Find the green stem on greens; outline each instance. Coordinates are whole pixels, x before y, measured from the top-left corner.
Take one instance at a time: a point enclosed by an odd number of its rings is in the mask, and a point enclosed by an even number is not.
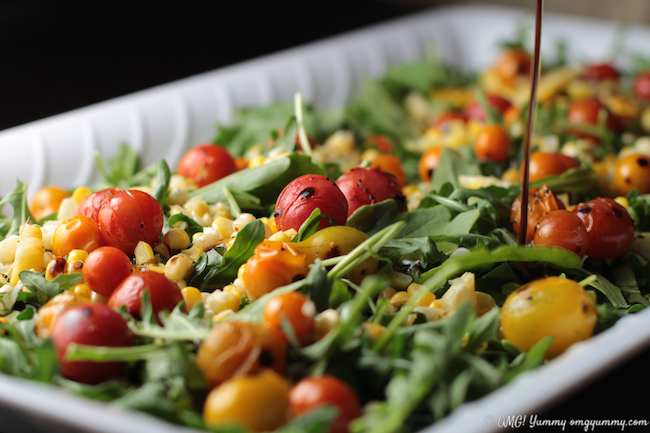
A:
[[[239,206],[228,185],[223,185],[223,191],[226,197],[232,216],[235,218],[239,217],[241,214],[241,210]]]
[[[66,353],[66,361],[85,361],[104,362],[127,361],[134,361],[145,360],[153,353],[161,349],[162,346],[157,344],[151,344],[127,347],[112,347],[83,345],[74,343],[70,343],[67,348]]]
[[[579,285],[584,288],[584,287],[589,285],[593,283],[598,279],[596,275],[593,274],[589,276],[578,282]]]
[[[297,92],[294,99],[295,105],[295,109],[296,121],[298,126],[298,130],[299,142],[302,149],[304,153],[310,157],[312,157],[312,151],[304,126],[303,111],[302,96],[300,92]]]

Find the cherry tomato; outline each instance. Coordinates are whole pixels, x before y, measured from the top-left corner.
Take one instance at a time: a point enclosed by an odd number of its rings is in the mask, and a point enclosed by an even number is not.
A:
[[[286,186],[280,194],[277,200],[274,215],[277,228],[282,231],[292,228],[298,231],[304,221],[308,219],[314,209],[319,208],[322,215],[326,215],[337,225],[345,225],[348,214],[348,203],[342,192],[334,181],[322,175],[309,174],[298,177]],[[320,229],[330,226],[330,219],[322,218],[319,224]]]
[[[439,147],[433,147],[425,152],[420,158],[418,166],[418,169],[420,177],[423,182],[432,182],[433,174],[438,165],[441,156],[445,148],[437,146]]]
[[[513,48],[504,50],[499,57],[495,65],[495,69],[500,78],[504,81],[511,83],[518,77],[521,76],[527,77],[530,75],[531,65],[531,55],[522,49]]]
[[[380,152],[384,152],[389,153],[394,151],[393,147],[389,141],[384,135],[380,134],[376,134],[369,137],[364,141],[364,147],[370,147],[375,146]]]
[[[291,389],[289,394],[291,415],[295,417],[323,406],[332,406],[339,410],[338,416],[334,421],[330,427],[328,433],[348,433],[348,423],[361,415],[359,400],[356,393],[352,387],[337,377],[329,375],[315,376],[305,378],[295,384]]]
[[[536,245],[544,245],[561,247],[575,253],[580,256],[584,255],[587,251],[589,243],[588,233],[581,219],[577,215],[567,210],[559,209],[548,213],[541,217],[535,228],[533,242]]]
[[[303,254],[293,248],[288,244],[278,241],[265,240],[255,248],[253,256],[248,259],[242,277],[249,299],[254,300],[275,289],[306,277],[310,270]]]
[[[385,200],[392,199],[396,201],[400,211],[406,211],[406,199],[401,188],[393,176],[376,169],[356,167],[339,177],[337,184],[346,198],[348,203],[348,216],[352,215],[358,208],[362,206],[381,202]]]
[[[183,176],[193,179],[199,187],[207,185],[231,174],[237,171],[237,166],[235,160],[226,149],[219,145],[207,144],[202,144],[191,149],[183,155],[179,163],[177,173]]]
[[[487,126],[480,131],[476,138],[474,145],[474,150],[477,157],[483,161],[491,161],[501,163],[508,161],[511,144],[511,140],[506,130],[498,125],[495,124]]]
[[[58,257],[64,257],[74,249],[81,249],[90,252],[104,245],[98,224],[92,219],[84,216],[78,215],[64,221],[58,225],[53,235],[52,242],[52,253]]]
[[[153,246],[158,240],[163,230],[163,208],[150,194],[137,190],[124,190],[111,195],[105,202],[99,211],[98,218],[104,244],[118,248],[125,252],[129,256],[133,255],[135,248],[140,240]]]
[[[481,105],[477,101],[473,101],[467,108],[465,112],[465,116],[469,119],[474,119],[482,122],[486,121],[487,117]],[[505,99],[495,95],[486,95],[488,105],[496,109],[503,114],[513,105],[509,101]]]
[[[527,215],[528,213],[527,234],[527,244],[533,240],[535,228],[540,219],[547,213],[561,209],[565,209],[564,204],[559,200],[557,200],[551,190],[545,184],[541,189],[536,187],[530,188],[529,190]],[[511,215],[510,219],[514,232],[519,235],[520,225],[521,199],[521,194],[513,203],[511,210]]]
[[[606,116],[606,125],[609,130],[614,131],[618,131],[618,124],[615,118],[607,108],[598,99],[592,98],[593,99],[578,100],[572,101],[568,110],[568,121],[577,125],[592,126],[597,126],[599,123],[600,113],[604,112]],[[590,138],[599,141],[598,137],[583,131],[578,128],[568,128],[567,133],[583,138]]]
[[[49,337],[53,327],[59,317],[69,309],[77,305],[90,302],[90,298],[81,295],[70,290],[67,290],[57,295],[56,295],[49,300],[39,309],[35,324],[35,331],[38,337],[42,339]]]
[[[600,261],[619,257],[627,252],[634,238],[634,229],[633,222],[627,210],[613,199],[600,197],[585,203],[580,203],[572,210],[583,222],[588,232],[589,242],[587,253],[590,259]]]
[[[105,246],[92,251],[88,256],[84,262],[83,269],[84,280],[93,291],[105,297],[110,297],[121,282],[133,272],[133,267],[129,258],[122,250],[109,246]]]
[[[400,159],[396,156],[392,154],[381,154],[374,159],[371,164],[371,168],[380,170],[393,176],[401,188],[406,185],[406,175]]]
[[[164,275],[150,270],[146,270],[133,273],[126,277],[113,292],[108,301],[110,307],[118,308],[125,306],[127,312],[136,318],[141,319],[142,297],[145,290],[149,290],[149,297],[155,316],[158,317],[159,313],[163,311],[171,312],[183,299],[179,286]]]
[[[294,334],[299,343],[306,345],[313,339],[314,321],[316,310],[315,304],[307,297],[301,293],[294,291],[280,294],[268,301],[263,310],[262,323],[278,335],[279,338],[285,342],[290,342],[282,327],[285,320],[290,324]]]
[[[456,121],[460,121],[465,122],[467,119],[464,114],[453,111],[443,111],[440,115],[436,117],[435,121],[433,122],[431,126],[443,130],[449,125],[449,122]]]
[[[636,75],[633,80],[632,89],[635,96],[639,99],[644,102],[650,102],[650,72],[643,72]]]
[[[597,63],[593,64],[586,65],[583,71],[582,75],[586,80],[593,81],[602,81],[607,80],[618,81],[620,74],[619,70],[615,68],[612,64],[608,63]]]
[[[506,339],[513,343],[522,350],[527,351],[544,337],[551,335],[554,339],[545,355],[548,359],[557,357],[573,344],[591,337],[598,318],[594,302],[590,295],[576,282],[569,279],[557,277],[549,277],[533,281],[520,287],[509,295],[502,307],[501,314],[501,329]]]
[[[199,347],[196,358],[197,365],[211,386],[216,386],[237,375],[250,375],[269,367],[280,374],[284,373],[287,359],[286,346],[273,332],[260,323],[231,321],[233,322],[222,322],[211,328]]]
[[[639,194],[646,194],[650,193],[650,156],[639,154],[631,154],[621,159],[617,162],[614,174],[614,188],[617,195],[626,196],[631,190],[636,188]]]
[[[203,408],[203,416],[206,425],[213,428],[232,425],[243,426],[247,431],[258,432],[264,432],[276,430],[287,422],[289,403],[289,388],[283,377],[271,369],[264,369],[256,374],[234,377],[215,388],[209,393]]]
[[[537,151],[531,153],[530,157],[529,176],[529,181],[532,182],[556,175],[560,175],[571,168],[575,168],[580,166],[580,162],[578,159],[567,156],[561,153],[554,153]],[[519,172],[523,174],[523,161]]]
[[[101,207],[108,198],[121,190],[111,187],[96,192],[90,195],[83,200],[79,206],[77,213],[79,215],[83,215],[99,222],[98,218],[98,214]]]
[[[132,345],[134,337],[123,317],[111,308],[101,303],[86,303],[71,308],[62,315],[53,326],[51,338],[55,349],[61,372],[65,377],[82,383],[95,384],[111,379],[121,377],[125,363],[117,362],[69,361],[65,359],[66,351],[70,343],[98,346],[117,347],[127,347]]]
[[[72,196],[68,191],[56,186],[45,186],[37,191],[32,200],[30,208],[30,211],[37,221],[53,213],[58,211],[62,201],[66,198]]]

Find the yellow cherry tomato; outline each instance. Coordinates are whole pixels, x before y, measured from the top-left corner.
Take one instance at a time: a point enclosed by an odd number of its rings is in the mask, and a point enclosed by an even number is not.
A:
[[[31,203],[30,210],[37,221],[53,213],[58,211],[62,201],[71,195],[68,191],[56,186],[46,186],[37,191]]]
[[[577,282],[569,279],[557,277],[548,277],[533,281],[519,288],[509,296],[503,305],[501,312],[501,329],[505,338],[510,341],[522,350],[527,351],[544,337],[551,335],[554,339],[546,354],[548,360],[561,354],[574,343],[590,338],[592,334],[597,321],[597,313],[593,299]]]
[[[230,379],[212,390],[206,399],[203,411],[204,421],[208,427],[217,427],[229,425],[239,425],[255,432],[273,431],[286,423],[289,409],[289,388],[282,376],[270,369],[264,369],[256,374],[249,376],[238,376]]]

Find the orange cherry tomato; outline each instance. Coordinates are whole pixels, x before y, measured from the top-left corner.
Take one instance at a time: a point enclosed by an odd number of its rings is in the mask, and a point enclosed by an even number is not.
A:
[[[650,193],[650,159],[647,155],[633,154],[620,159],[617,163],[614,173],[614,189],[617,195],[623,196],[628,194],[631,190],[636,188],[639,194],[646,194]]]
[[[561,209],[565,209],[564,204],[559,200],[557,200],[551,190],[545,184],[541,189],[536,187],[530,188],[529,190],[527,215],[528,213],[527,234],[527,244],[533,240],[535,228],[540,219],[547,213]],[[511,210],[511,215],[510,220],[514,231],[518,236],[520,228],[521,194],[513,203]]]
[[[205,186],[237,171],[237,165],[234,159],[224,147],[218,145],[208,144],[202,144],[191,149],[182,157],[179,163],[177,173],[186,177],[193,179],[199,187]]]
[[[580,167],[580,162],[578,159],[570,157],[560,153],[553,153],[537,151],[530,154],[529,179],[531,183],[554,175],[560,175],[571,168]],[[523,161],[519,172],[523,174]]]
[[[478,158],[483,161],[491,161],[501,163],[506,162],[508,159],[511,146],[511,141],[509,136],[503,127],[495,124],[487,126],[480,131],[476,138],[474,146],[474,150]]]
[[[521,49],[512,48],[503,51],[497,60],[495,67],[497,73],[500,78],[507,83],[511,83],[519,76],[527,77],[530,75],[531,65],[531,55],[527,52]]]
[[[290,404],[290,412],[293,417],[312,411],[323,406],[332,406],[338,409],[339,414],[330,427],[328,433],[348,433],[348,426],[349,422],[360,416],[361,412],[359,400],[356,393],[352,387],[337,377],[328,375],[314,376],[305,378],[296,383],[291,389],[289,394]]]
[[[84,216],[78,215],[62,222],[55,230],[52,240],[52,253],[59,258],[65,256],[74,249],[81,249],[90,252],[102,246],[103,242],[99,226],[93,219]]]
[[[285,342],[290,342],[282,327],[285,320],[290,324],[294,334],[299,343],[306,345],[313,339],[314,321],[316,311],[315,304],[308,297],[301,293],[295,291],[280,294],[270,299],[263,309],[262,322]]]
[[[29,210],[37,221],[53,213],[58,211],[62,201],[66,198],[72,196],[68,191],[56,186],[46,186],[37,191],[33,199]]]
[[[256,247],[253,256],[247,260],[242,277],[245,285],[248,298],[254,300],[277,288],[291,283],[307,276],[309,268],[304,255],[284,242],[265,240]]]
[[[381,154],[374,159],[371,164],[371,168],[377,169],[382,171],[395,177],[395,179],[401,188],[406,185],[406,176],[401,160],[396,156],[392,154]]]
[[[419,173],[420,177],[423,182],[431,182],[434,172],[438,165],[441,155],[444,151],[444,147],[433,147],[425,152],[420,158],[418,168]]]
[[[567,210],[559,209],[548,213],[541,217],[535,228],[533,242],[536,245],[544,245],[561,247],[575,253],[580,256],[584,255],[587,251],[589,243],[588,233],[581,219],[577,215]]]
[[[123,251],[117,248],[109,246],[105,246],[92,251],[84,262],[83,269],[84,280],[93,291],[105,297],[110,297],[115,290],[125,278],[132,274],[133,267],[129,258]]]
[[[600,112],[604,112],[606,117],[606,125],[609,130],[614,131],[618,130],[618,123],[606,106],[601,103],[598,99],[593,98],[591,99],[571,101],[568,111],[568,121],[577,125],[593,126],[597,126],[599,123]],[[590,138],[599,141],[598,137],[583,131],[578,128],[570,128],[566,130],[570,134],[583,138]]]

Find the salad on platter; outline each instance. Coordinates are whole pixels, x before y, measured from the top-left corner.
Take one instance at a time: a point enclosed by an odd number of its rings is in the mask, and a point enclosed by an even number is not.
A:
[[[492,66],[475,75],[455,70],[432,58],[391,68],[380,80],[367,80],[355,101],[338,111],[314,112],[297,94],[294,102],[237,111],[234,123],[217,128],[214,141],[192,147],[173,168],[166,160],[141,168],[137,154],[125,143],[115,155],[96,157],[103,182],[70,189],[45,186],[30,201],[22,181],[0,201],[5,213],[0,226],[0,372],[61,387],[71,393],[150,414],[176,424],[217,432],[414,432],[446,416],[464,402],[476,400],[608,328],[620,318],[649,306],[650,212],[650,64],[639,57],[631,69],[612,63],[572,64],[561,56],[543,61],[530,164],[525,238],[519,243],[524,128],[530,85],[531,56],[521,41],[507,42]]]

